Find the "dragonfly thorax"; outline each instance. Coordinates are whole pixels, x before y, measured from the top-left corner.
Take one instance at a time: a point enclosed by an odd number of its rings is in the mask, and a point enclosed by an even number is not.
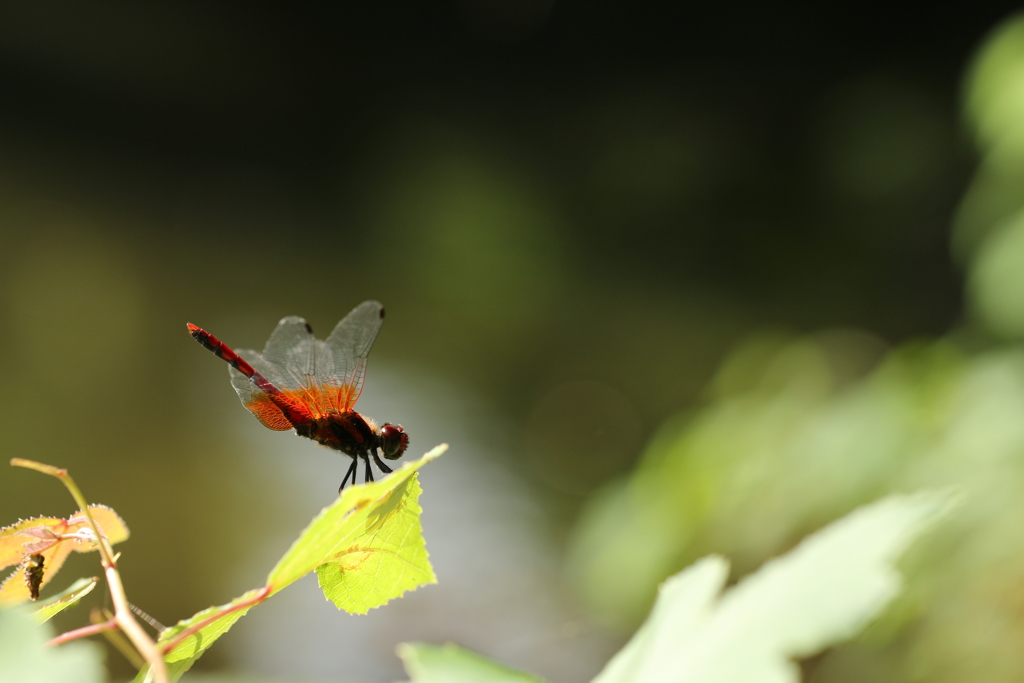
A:
[[[295,427],[296,433],[333,449],[341,451],[352,457],[363,457],[377,450],[380,445],[376,424],[354,411],[340,413],[332,413],[317,419],[304,422]]]

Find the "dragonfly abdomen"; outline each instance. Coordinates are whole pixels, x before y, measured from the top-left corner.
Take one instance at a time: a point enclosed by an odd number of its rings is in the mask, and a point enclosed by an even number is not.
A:
[[[204,347],[215,354],[252,381],[259,389],[267,393],[274,394],[279,393],[279,390],[229,347],[212,334],[190,323],[186,323],[192,337]]]

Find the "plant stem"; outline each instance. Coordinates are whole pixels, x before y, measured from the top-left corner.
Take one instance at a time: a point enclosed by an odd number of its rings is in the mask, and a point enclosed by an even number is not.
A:
[[[112,619],[108,621],[92,624],[60,634],[47,642],[47,646],[55,646],[69,642],[79,638],[95,635],[104,631],[117,628],[116,620]]]
[[[11,465],[29,468],[58,478],[65,485],[87,520],[96,540],[114,608],[114,621],[149,665],[152,683],[170,683],[168,671],[162,654],[154,641],[136,620],[127,600],[122,582],[116,564],[116,558],[111,547],[90,513],[88,504],[84,496],[66,470],[28,460],[15,458],[11,460]]]

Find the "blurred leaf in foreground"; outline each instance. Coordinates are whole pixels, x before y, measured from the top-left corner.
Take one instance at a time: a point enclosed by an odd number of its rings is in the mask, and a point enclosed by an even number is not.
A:
[[[1024,606],[1018,596],[1024,561],[1019,520],[1024,518],[1024,354],[1019,348],[970,353],[953,341],[918,342],[875,354],[879,360],[844,370],[867,347],[823,333],[789,340],[759,341],[733,355],[720,373],[710,405],[662,428],[631,475],[594,498],[582,516],[567,561],[570,584],[579,591],[594,612],[623,627],[638,624],[653,601],[658,583],[700,557],[715,553],[729,557],[735,576],[744,576],[827,520],[894,490],[940,489],[954,486],[965,494],[956,519],[907,560],[912,589],[864,637],[815,659],[811,680],[848,683],[862,680],[1015,683],[1024,667]]]
[[[73,642],[56,648],[45,645],[54,634],[48,625],[37,624],[24,608],[0,610],[0,681],[18,683],[100,683],[107,680],[101,648],[93,643]]]
[[[899,592],[901,581],[893,563],[926,527],[933,523],[952,506],[950,494],[926,493],[909,496],[894,496],[864,507],[811,536],[789,553],[770,562],[723,594],[729,571],[728,561],[718,556],[706,557],[663,583],[651,615],[629,643],[610,662],[593,683],[787,683],[799,681],[799,670],[792,659],[810,656],[861,631]],[[452,645],[438,647],[407,643],[398,649],[413,683],[536,683],[539,679],[503,667],[481,656]]]
[[[706,557],[663,584],[651,615],[635,636],[596,679],[594,683],[665,683],[683,681],[690,683],[782,683],[799,680],[799,671],[792,658],[807,657],[857,633],[888,604],[900,589],[900,578],[892,564],[919,533],[948,509],[951,501],[948,495],[922,494],[888,498],[860,509],[810,537],[786,555],[770,562],[721,595],[728,573],[728,561],[716,556]]]
[[[419,643],[408,643],[398,646],[398,652],[413,683],[543,683],[541,679],[508,668],[476,653],[451,644],[436,646]]]

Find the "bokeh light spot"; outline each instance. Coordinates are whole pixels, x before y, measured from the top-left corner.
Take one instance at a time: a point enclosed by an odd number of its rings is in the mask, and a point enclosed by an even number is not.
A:
[[[1024,212],[1020,212],[1007,221],[984,242],[971,266],[969,290],[975,311],[990,330],[1002,336],[1016,338],[1024,336],[1024,248]]]

